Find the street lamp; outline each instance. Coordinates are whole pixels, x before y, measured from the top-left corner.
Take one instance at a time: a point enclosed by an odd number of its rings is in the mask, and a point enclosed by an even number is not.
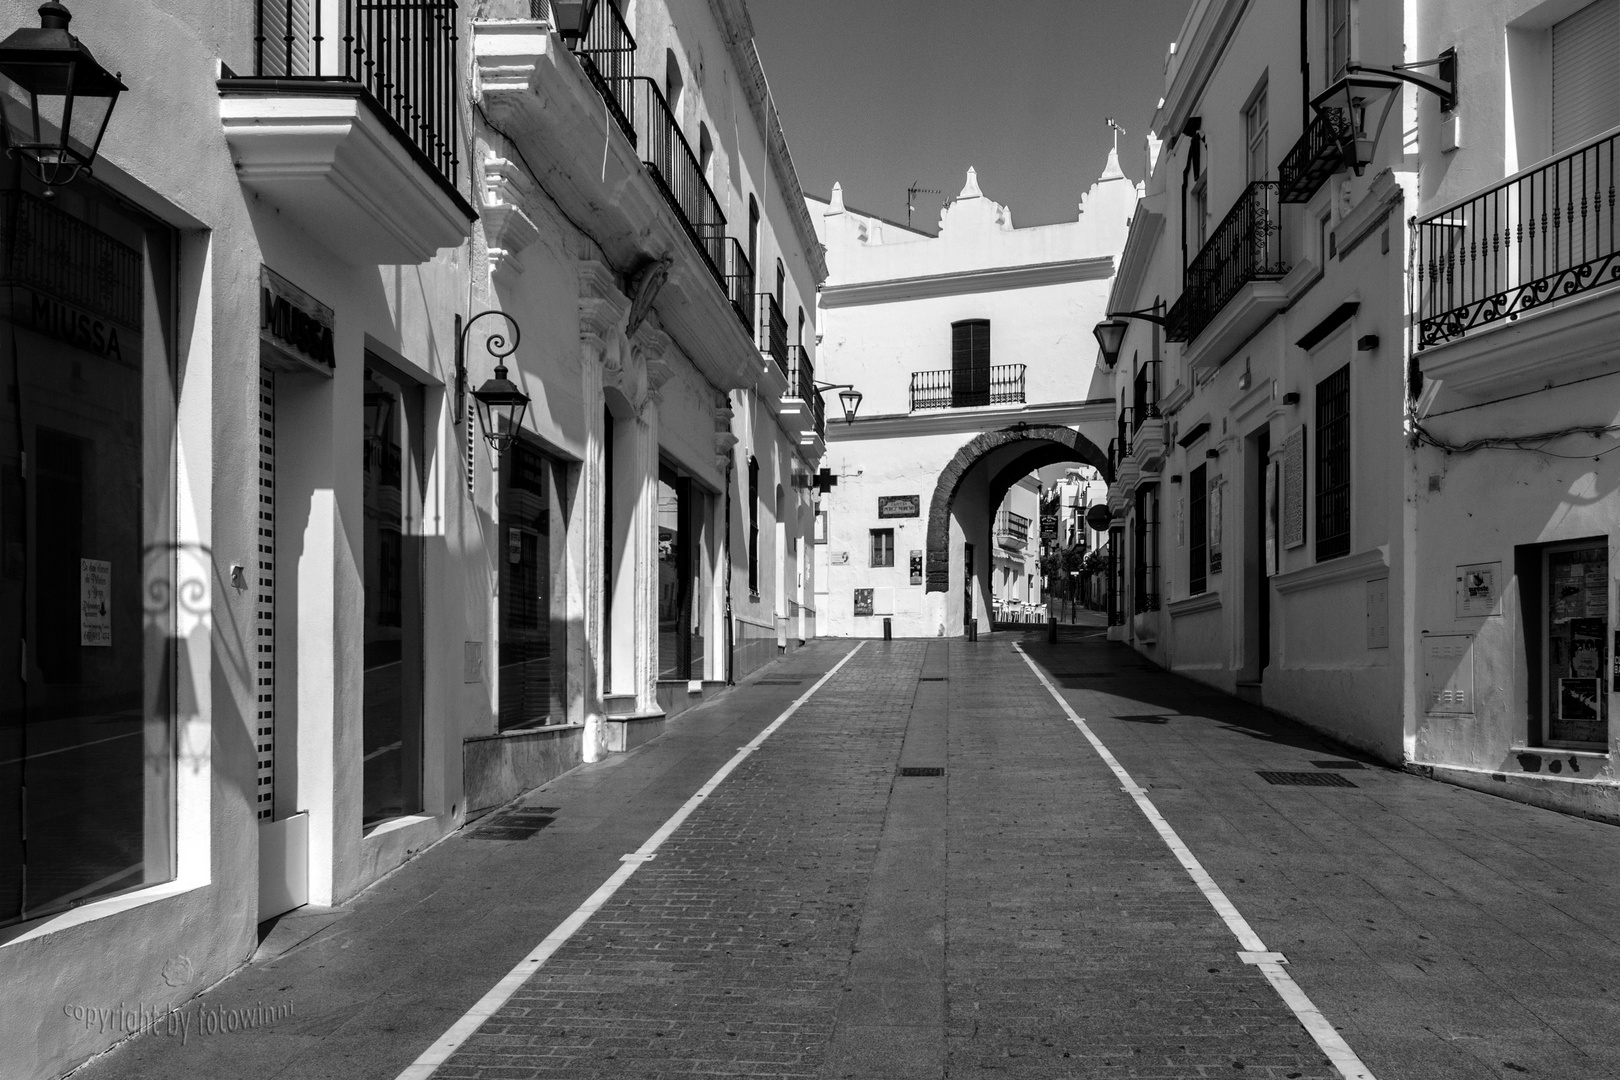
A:
[[[45,186],[45,197],[51,197],[53,187],[70,183],[82,172],[89,173],[118,95],[126,89],[117,75],[107,72],[67,29],[72,16],[62,4],[51,0],[38,7],[41,24],[39,29],[19,29],[0,43],[0,115],[6,129],[8,152],[22,157]]]
[[[1448,49],[1435,59],[1385,68],[1349,63],[1345,74],[1312,100],[1311,105],[1339,135],[1344,162],[1359,176],[1372,160],[1383,129],[1396,100],[1402,82],[1411,83],[1436,94],[1441,112],[1452,112],[1456,107],[1457,57],[1454,49]],[[1419,74],[1410,69],[1437,66],[1437,76]]]
[[[516,437],[531,400],[508,377],[508,370],[500,361],[514,353],[520,340],[520,328],[513,317],[502,311],[486,310],[473,316],[464,324],[457,314],[457,371],[458,419],[465,411],[463,402],[467,384],[466,341],[473,324],[483,317],[493,315],[506,320],[513,328],[510,346],[504,334],[492,334],[486,340],[486,349],[497,362],[492,377],[472,392],[484,438],[497,453],[503,453]]]
[[[839,390],[839,401],[844,410],[844,417],[847,424],[853,424],[856,413],[864,395],[850,384],[835,384],[815,382],[814,387],[819,394],[834,390]]]
[[[1162,327],[1166,325],[1166,317],[1159,314],[1164,305],[1162,300],[1156,299],[1149,308],[1124,312],[1112,312],[1103,320],[1096,324],[1093,331],[1102,352],[1105,365],[1111,371],[1116,365],[1128,324],[1125,320],[1133,318],[1151,322]]]
[[[598,0],[551,0],[555,27],[565,42],[577,42],[588,29]]]

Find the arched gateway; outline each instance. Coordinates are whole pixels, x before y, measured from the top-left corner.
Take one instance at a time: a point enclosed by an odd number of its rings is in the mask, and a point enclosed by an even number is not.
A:
[[[1071,461],[1096,467],[1107,481],[1112,482],[1112,469],[1106,453],[1078,429],[1057,425],[1030,425],[1022,423],[980,434],[961,447],[939,474],[930,503],[926,539],[927,563],[926,592],[947,593],[951,583],[951,522],[959,493],[979,479],[986,484],[982,512],[992,515],[1015,480],[1047,465]]]

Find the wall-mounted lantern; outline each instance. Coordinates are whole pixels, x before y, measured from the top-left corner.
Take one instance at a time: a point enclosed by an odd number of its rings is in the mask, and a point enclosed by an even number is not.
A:
[[[69,184],[81,173],[89,173],[119,94],[127,89],[118,76],[101,67],[90,53],[67,29],[72,16],[64,6],[52,0],[39,6],[40,29],[19,29],[0,43],[0,111],[6,131],[8,153],[20,155],[46,187],[45,196],[52,196],[52,187]]]
[[[839,390],[839,400],[844,412],[844,417],[847,424],[853,424],[858,409],[863,399],[863,394],[850,384],[835,384],[815,382],[815,388],[818,393],[823,393],[833,390]]]
[[[555,28],[566,43],[576,43],[583,37],[590,25],[598,0],[551,0]]]
[[[1166,325],[1166,317],[1160,313],[1164,306],[1163,301],[1157,298],[1149,308],[1124,312],[1110,312],[1105,319],[1096,324],[1093,331],[1101,350],[1105,366],[1111,371],[1116,365],[1128,325],[1127,319],[1135,318],[1150,322],[1162,327]]]
[[[1313,99],[1312,108],[1334,120],[1334,130],[1345,132],[1342,150],[1344,161],[1359,176],[1373,159],[1383,128],[1396,101],[1401,82],[1411,83],[1436,94],[1442,114],[1453,111],[1457,103],[1457,56],[1454,49],[1448,49],[1435,59],[1385,68],[1349,63],[1346,74]],[[1437,76],[1418,74],[1413,68],[1437,67]]]
[[[506,312],[487,310],[473,316],[463,325],[460,315],[456,317],[457,343],[457,419],[465,414],[465,396],[467,384],[466,339],[473,324],[483,317],[493,315],[506,320],[512,327],[512,337],[509,345],[504,334],[492,334],[486,340],[486,349],[497,362],[493,376],[472,392],[483,437],[497,453],[503,453],[516,437],[531,399],[508,379],[508,370],[500,361],[514,353],[520,340],[520,327]]]

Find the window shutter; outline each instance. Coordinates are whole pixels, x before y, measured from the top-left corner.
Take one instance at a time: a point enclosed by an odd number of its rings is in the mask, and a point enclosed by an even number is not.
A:
[[[990,404],[989,320],[968,320],[952,324],[952,406],[959,407]]]
[[[1620,0],[1599,0],[1552,26],[1553,81],[1552,120],[1553,152],[1559,152],[1620,124]]]

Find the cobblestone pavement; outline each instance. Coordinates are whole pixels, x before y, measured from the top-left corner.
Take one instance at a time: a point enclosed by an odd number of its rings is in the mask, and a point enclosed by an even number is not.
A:
[[[434,1075],[442,1080],[622,1077],[986,1078],[1245,1077],[1322,1080],[1339,1075],[1259,971],[1128,794],[1012,647],[1018,641],[1124,766],[1310,998],[1380,1080],[1620,1076],[1620,1028],[1610,978],[1620,967],[1620,831],[1363,763],[1298,726],[1154,668],[1097,634],[1067,630],[1063,645],[1008,632],[962,641],[869,642],[706,798],[658,850]],[[574,771],[525,800],[559,808],[556,825],[523,842],[452,838],[373,889],[328,929],[229,980],[203,999],[210,1008],[293,1002],[297,1022],[208,1043],[144,1037],[96,1061],[83,1077],[394,1078],[592,892],[734,753],[851,649],[853,642],[819,642],[673,724],[670,733],[630,754]],[[1345,776],[1355,787],[1272,787],[1256,774],[1267,769]]]

